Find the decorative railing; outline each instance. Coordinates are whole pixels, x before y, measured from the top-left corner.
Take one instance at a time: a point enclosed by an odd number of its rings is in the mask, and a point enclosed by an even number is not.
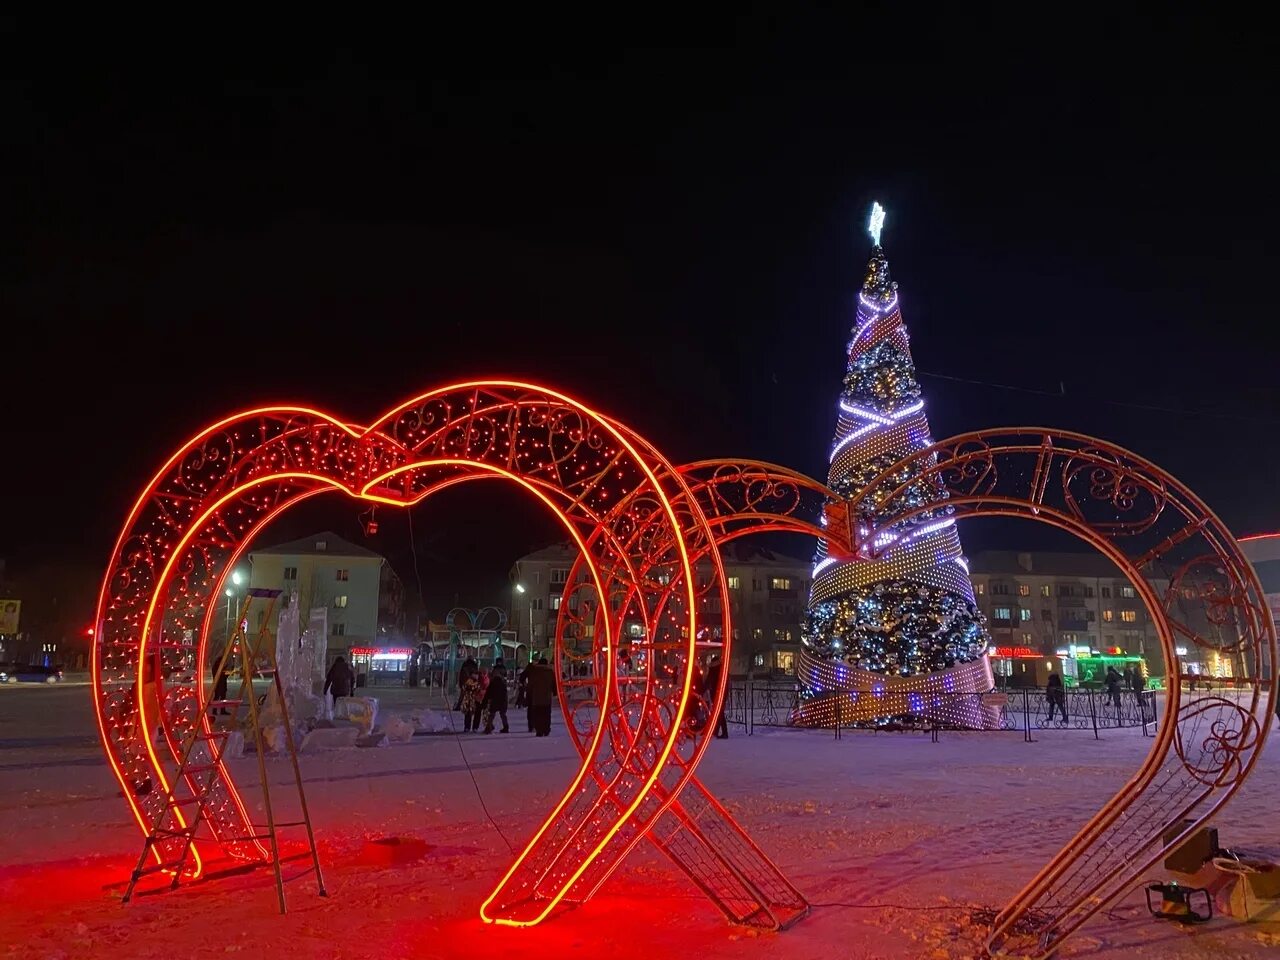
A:
[[[1021,731],[1028,742],[1032,742],[1035,731],[1054,730],[1093,731],[1096,739],[1102,729],[1141,728],[1144,736],[1151,736],[1157,722],[1156,690],[1136,692],[1125,690],[1112,694],[1103,690],[1071,689],[1052,699],[1044,688],[1007,688],[994,692],[931,695],[931,699],[941,699],[958,707],[963,704],[981,708],[980,712],[997,720],[987,730],[998,732]],[[799,690],[795,684],[772,681],[734,681],[727,688],[724,708],[727,722],[740,727],[750,736],[757,727],[799,728],[792,721],[799,703]],[[915,729],[929,731],[935,735],[942,730],[979,731],[930,720],[923,720],[917,724],[897,723],[888,728],[868,727],[864,724],[838,724],[831,730],[837,739],[847,729]],[[964,715],[964,710],[945,711],[953,715]]]

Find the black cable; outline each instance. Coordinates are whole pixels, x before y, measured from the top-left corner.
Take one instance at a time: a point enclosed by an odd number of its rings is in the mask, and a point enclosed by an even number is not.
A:
[[[446,696],[442,704],[463,763],[471,780],[475,794],[486,817],[512,855],[517,854],[515,849],[486,805],[482,792],[466,753]],[[412,517],[412,505],[406,509],[410,538],[410,542],[413,565],[419,593],[420,602],[425,611],[425,598],[416,549],[416,539],[414,535]],[[442,696],[446,693],[442,684]]]
[[[1074,400],[1083,399],[1118,407],[1190,417],[1199,417],[1268,424],[1280,423],[1276,418],[1255,417],[1207,411],[1182,409],[1157,405],[1144,404],[1093,396],[1086,394],[1071,394],[1070,399]],[[977,379],[918,370],[917,375],[937,379],[1004,390],[1063,399],[1068,398],[1064,385],[1059,391],[1052,391],[1012,385]]]

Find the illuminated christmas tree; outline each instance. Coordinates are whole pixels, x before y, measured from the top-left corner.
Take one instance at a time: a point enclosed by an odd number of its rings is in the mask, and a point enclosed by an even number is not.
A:
[[[819,544],[798,672],[802,689],[795,720],[804,725],[875,724],[906,716],[927,717],[967,726],[987,726],[987,713],[976,698],[953,695],[989,691],[994,683],[986,653],[988,635],[977,607],[945,490],[925,476],[915,484],[909,467],[891,483],[901,494],[865,505],[861,520],[883,530],[888,550],[873,560],[846,560],[827,556],[826,542]],[[869,228],[874,243],[859,301],[830,460],[829,486],[844,497],[856,496],[887,468],[933,442],[899,307],[899,297],[879,240],[885,211],[876,203]],[[923,506],[929,508],[896,525],[892,518]]]

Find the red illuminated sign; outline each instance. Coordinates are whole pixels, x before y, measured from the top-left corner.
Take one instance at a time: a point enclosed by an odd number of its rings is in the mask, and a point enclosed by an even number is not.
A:
[[[999,658],[1037,658],[1041,655],[1032,648],[1024,646],[1000,646],[995,648],[993,655]]]

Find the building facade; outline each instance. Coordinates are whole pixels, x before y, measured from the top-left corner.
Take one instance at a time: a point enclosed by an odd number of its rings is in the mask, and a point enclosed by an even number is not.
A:
[[[976,554],[970,561],[970,573],[977,602],[987,621],[992,641],[992,662],[996,674],[1008,677],[1013,670],[1026,670],[1029,665],[1018,661],[1031,659],[1052,664],[1054,658],[1079,652],[1143,657],[1152,675],[1163,674],[1163,663],[1157,631],[1135,587],[1102,555],[1081,553],[989,551]]]
[[[1280,533],[1271,533],[1240,538],[1239,544],[1245,555],[1253,565],[1258,576],[1274,620],[1280,625]]]
[[[399,579],[382,555],[327,531],[283,544],[252,550],[247,586],[283,590],[278,606],[288,606],[296,595],[304,624],[308,610],[319,607],[326,608],[329,660],[341,654],[349,657],[351,648],[364,648],[399,640],[403,621],[403,588]],[[275,623],[264,624],[266,611],[264,606],[250,616],[249,631],[265,628],[274,637]],[[227,598],[235,605],[239,598]]]
[[[729,594],[734,635],[729,666],[732,675],[794,676],[807,596],[811,583],[811,563],[741,541],[729,542],[721,552]],[[527,644],[534,656],[549,655],[554,643],[556,623],[565,587],[578,554],[576,548],[566,543],[551,546],[522,557],[511,569],[511,624],[521,644]],[[623,623],[623,642],[645,640],[642,622],[629,620]],[[719,598],[710,598],[700,614],[713,620],[722,615]]]

